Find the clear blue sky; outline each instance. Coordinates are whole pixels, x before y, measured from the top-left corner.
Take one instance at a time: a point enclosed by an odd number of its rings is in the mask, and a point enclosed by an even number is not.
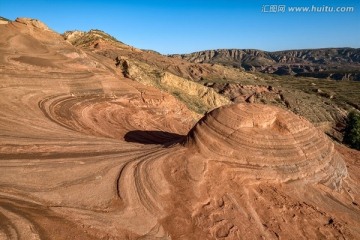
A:
[[[64,0],[60,1],[52,0],[34,0],[30,1],[14,0],[0,0],[0,15],[13,20],[17,17],[27,17],[39,19],[44,22],[52,29],[60,33],[69,30],[81,30],[100,29],[112,35],[121,41],[139,48],[155,50],[165,54],[172,53],[188,53],[201,50],[224,48],[248,48],[272,51],[290,49],[334,47],[360,47],[360,5],[359,0],[250,0],[224,0],[220,1],[206,0],[156,0],[142,1],[104,0],[100,1],[84,0]],[[310,6],[352,6],[355,10],[351,13],[290,13],[287,8],[285,13],[268,13],[262,12],[263,5],[280,5],[305,7]],[[270,9],[266,6],[265,11]]]

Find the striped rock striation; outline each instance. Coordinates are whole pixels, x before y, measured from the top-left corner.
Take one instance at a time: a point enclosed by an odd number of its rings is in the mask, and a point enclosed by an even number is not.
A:
[[[306,120],[290,112],[273,106],[257,104],[234,104],[216,109],[204,116],[189,133],[184,145],[195,150],[205,157],[223,162],[236,169],[243,175],[251,179],[264,180],[272,180],[278,182],[284,182],[298,180],[304,180],[324,183],[333,189],[339,189],[343,178],[347,176],[347,171],[344,160],[334,149],[334,145],[326,135]]]

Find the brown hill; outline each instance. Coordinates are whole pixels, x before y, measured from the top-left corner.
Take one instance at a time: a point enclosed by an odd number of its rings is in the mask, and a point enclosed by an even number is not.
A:
[[[253,181],[260,180],[279,182],[285,182],[298,180],[315,181],[325,183],[332,188],[337,188],[341,182],[343,177],[347,176],[345,164],[341,158],[334,149],[333,143],[322,133],[308,122],[300,117],[296,117],[289,112],[275,107],[257,104],[239,104],[219,108],[204,116],[189,133],[185,145],[206,157],[215,155],[217,160],[233,167],[244,168],[241,172],[242,177],[249,178]]]
[[[202,64],[195,64],[182,60],[169,58],[153,51],[145,50],[141,50],[125,44],[117,40],[111,36],[99,30],[92,30],[88,32],[74,31],[69,31],[64,33],[64,38],[75,46],[80,48],[98,59],[98,60],[107,62],[107,66],[119,74],[131,79],[167,92],[175,96],[182,101],[192,110],[201,114],[207,111],[225,104],[230,103],[229,99],[225,98],[217,93],[211,88],[206,87],[198,83],[203,79],[221,79],[225,76],[229,79],[256,79],[254,75],[235,69],[218,65]]]
[[[313,123],[320,127],[331,136],[340,141],[342,140],[342,132],[345,125],[346,113],[352,108],[360,109],[360,88],[355,87],[358,82],[323,82],[315,84],[313,79],[309,78],[292,79],[273,77],[269,78],[269,75],[261,76],[230,67],[226,67],[216,64],[192,63],[179,59],[169,58],[153,51],[136,49],[121,42],[109,35],[99,30],[92,30],[88,32],[70,31],[65,33],[64,37],[73,44],[94,57],[101,62],[106,62],[106,66],[118,74],[169,93],[184,103],[194,112],[202,114],[216,107],[233,102],[257,102],[269,104],[289,109],[295,113],[303,116]],[[266,56],[260,52],[249,51],[249,55]],[[232,55],[239,54],[233,51]]]
[[[306,120],[286,110],[271,106],[250,103],[225,106],[209,112],[196,125],[193,113],[181,101],[159,88],[176,83],[190,97],[200,92],[193,84],[208,88],[172,70],[162,72],[156,88],[152,86],[156,75],[148,71],[159,68],[167,58],[151,52],[138,50],[114,40],[106,40],[106,35],[96,32],[90,33],[102,36],[98,40],[82,41],[85,45],[74,46],[41,22],[29,19],[18,19],[0,26],[0,188],[0,239],[237,239],[282,238],[313,239],[318,238],[357,239],[360,235],[359,182],[359,152],[335,143]],[[166,63],[174,62],[172,69],[184,62],[183,72],[191,74],[191,66],[197,66],[211,76],[226,70],[229,76],[256,76],[220,66],[195,65],[179,60],[168,59]],[[209,90],[200,99],[210,108],[220,104],[221,94],[212,94]],[[276,88],[256,87],[257,92],[277,92]],[[259,81],[250,77],[247,81]]]
[[[270,52],[248,49],[225,49],[202,51],[189,54],[180,54],[170,55],[170,57],[184,59],[191,62],[198,63],[209,63],[222,64],[228,66],[232,66],[248,70],[266,73],[272,73],[280,75],[289,75],[324,78],[339,80],[353,80],[360,81],[360,49],[348,48],[325,48],[323,49],[314,49],[294,50]]]

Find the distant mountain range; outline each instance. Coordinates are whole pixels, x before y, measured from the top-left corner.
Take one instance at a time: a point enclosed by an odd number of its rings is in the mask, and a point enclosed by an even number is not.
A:
[[[169,57],[180,58],[195,63],[209,63],[226,65],[244,69],[248,71],[256,71],[266,73],[272,73],[280,75],[291,75],[342,80],[353,80],[360,81],[360,48],[325,48],[323,49],[315,49],[293,50],[271,52],[249,49],[224,49],[201,51],[188,54],[177,54],[169,55]]]

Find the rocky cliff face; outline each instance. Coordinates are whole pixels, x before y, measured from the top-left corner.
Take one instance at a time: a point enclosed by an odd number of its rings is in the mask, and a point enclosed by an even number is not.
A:
[[[191,62],[200,63],[216,63],[241,68],[250,71],[257,71],[267,73],[274,73],[280,75],[293,75],[306,76],[318,78],[326,78],[338,80],[360,80],[360,49],[346,48],[326,48],[324,49],[292,50],[286,51],[269,52],[257,50],[245,49],[227,49],[211,50],[179,55],[169,55],[172,57],[184,59]]]

